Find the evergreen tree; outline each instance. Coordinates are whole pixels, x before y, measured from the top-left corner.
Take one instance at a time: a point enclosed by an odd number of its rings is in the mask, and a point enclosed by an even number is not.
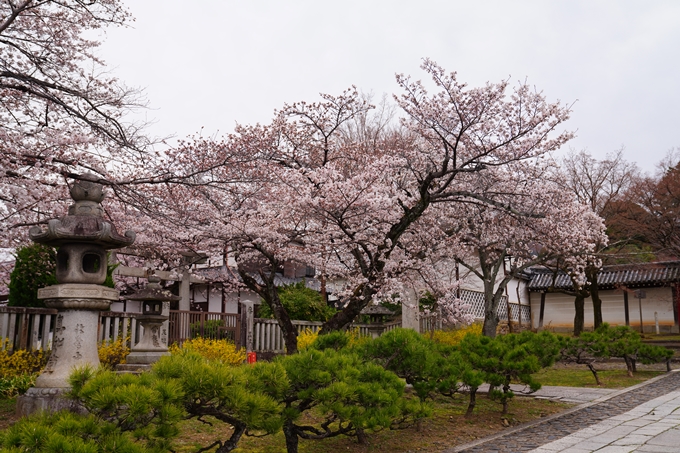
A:
[[[56,253],[54,248],[38,244],[33,244],[17,249],[15,266],[10,276],[8,305],[20,307],[44,307],[43,301],[37,298],[38,289],[52,285],[57,284],[56,275]]]

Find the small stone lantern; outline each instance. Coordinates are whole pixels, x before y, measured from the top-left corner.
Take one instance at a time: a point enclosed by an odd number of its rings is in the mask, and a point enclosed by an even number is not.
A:
[[[50,220],[45,231],[36,225],[29,230],[30,238],[35,242],[58,248],[56,276],[59,284],[40,289],[37,298],[45,300],[45,306],[58,309],[53,332],[51,356],[44,370],[37,379],[35,385],[18,401],[17,410],[22,416],[39,410],[58,410],[68,406],[59,396],[69,388],[68,378],[74,368],[87,365],[99,367],[98,346],[99,311],[109,310],[111,302],[119,300],[118,290],[102,286],[107,276],[107,250],[130,246],[135,241],[135,232],[127,231],[123,237],[116,230],[113,224],[103,219],[103,210],[100,203],[105,197],[101,184],[96,183],[97,176],[85,173],[82,180],[75,182],[70,191],[74,203],[63,218]]]
[[[121,371],[137,371],[145,369],[149,365],[155,362],[161,357],[169,354],[167,344],[162,339],[163,323],[168,320],[169,307],[171,301],[178,301],[180,297],[173,295],[169,290],[163,289],[160,285],[160,278],[155,275],[149,275],[147,287],[125,298],[129,300],[140,301],[142,306],[142,315],[136,317],[143,330],[141,341],[131,347],[131,352],[126,359],[126,364],[116,367]]]
[[[372,338],[377,338],[384,330],[384,320],[395,313],[382,305],[370,305],[361,310],[360,314],[369,316],[370,323],[368,329]]]

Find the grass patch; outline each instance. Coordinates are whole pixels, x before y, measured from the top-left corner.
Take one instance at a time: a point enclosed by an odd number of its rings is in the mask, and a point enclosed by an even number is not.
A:
[[[555,386],[586,387],[598,387],[592,373],[586,368],[580,369],[568,368],[556,366],[544,369],[533,375],[542,385]],[[625,369],[618,370],[606,370],[598,371],[598,375],[602,384],[601,388],[618,389],[635,385],[664,373],[663,371],[640,371],[636,372],[633,378],[629,378]]]
[[[12,423],[18,419],[15,414],[16,404],[16,398],[14,397],[12,398],[0,398],[0,430],[4,430]]]
[[[501,405],[490,400],[483,394],[478,397],[474,416],[467,420],[464,416],[467,404],[467,395],[457,395],[452,399],[443,398],[435,401],[433,416],[421,421],[420,425],[400,430],[384,430],[368,434],[369,445],[359,445],[355,439],[342,436],[319,441],[309,440],[300,440],[299,452],[306,453],[345,452],[350,453],[428,451],[441,451],[484,437],[491,435],[515,425],[547,416],[564,410],[572,405],[544,400],[518,397],[510,402],[510,413],[505,416],[500,415]],[[176,443],[175,452],[195,452],[199,447],[208,445],[218,438],[226,439],[232,432],[217,421],[210,426],[194,420],[182,422],[180,439]],[[275,435],[258,438],[252,437],[244,437],[235,451],[241,453],[278,453],[285,452],[285,442],[282,432]]]

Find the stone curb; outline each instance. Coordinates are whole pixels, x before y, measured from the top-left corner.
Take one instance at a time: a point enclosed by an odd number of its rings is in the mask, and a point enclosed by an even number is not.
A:
[[[663,379],[680,370],[673,370],[666,373],[630,387],[625,388],[599,398],[590,402],[584,403],[561,412],[547,417],[532,421],[526,422],[493,435],[489,436],[449,449],[441,451],[443,453],[458,453],[468,449],[473,448],[485,443],[510,435],[528,428],[543,424],[578,411],[601,403],[618,396],[635,390]],[[529,397],[528,395],[521,397]]]

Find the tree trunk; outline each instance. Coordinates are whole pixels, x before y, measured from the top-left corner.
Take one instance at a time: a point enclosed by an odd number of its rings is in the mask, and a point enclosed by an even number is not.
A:
[[[333,331],[340,330],[352,322],[368,304],[372,299],[374,292],[370,286],[365,284],[358,288],[357,288],[347,304],[343,309],[339,311],[323,324],[320,330],[319,334],[325,334]]]
[[[247,426],[244,422],[243,424],[233,424],[234,431],[229,439],[216,450],[215,449],[215,453],[227,453],[232,451],[237,448],[240,439],[246,430]]]
[[[596,385],[601,386],[601,383],[598,376],[597,372],[593,366],[592,363],[588,363],[586,364],[593,375],[596,381]]]
[[[297,353],[297,330],[293,324],[279,297],[277,288],[275,286],[272,281],[270,285],[267,281],[267,296],[266,301],[269,303],[275,318],[281,328],[284,341],[286,348],[286,354],[291,355]]]
[[[506,415],[508,412],[508,403],[509,399],[508,394],[510,390],[510,385],[508,380],[503,387],[502,404],[503,404],[502,415]]]
[[[285,438],[287,453],[298,453],[298,447],[299,439],[293,423],[293,422],[288,420],[284,422],[283,431]]]
[[[574,329],[574,336],[579,336],[583,332],[584,326],[584,307],[585,299],[582,294],[578,294],[575,298],[575,306]]]
[[[628,377],[633,378],[634,366],[633,361],[628,355],[624,355],[624,360],[626,364]]]
[[[257,294],[270,306],[271,310],[281,329],[286,349],[288,355],[297,353],[297,330],[293,324],[279,297],[277,288],[274,282],[275,274],[273,270],[268,274],[264,271],[260,271],[260,276],[264,284],[259,283],[243,269],[239,267],[238,271],[245,285],[251,290]],[[276,262],[272,261],[271,269],[276,269]]]
[[[499,322],[498,311],[498,306],[500,301],[500,297],[495,297],[492,285],[488,290],[485,283],[485,316],[482,331],[482,335],[492,338],[496,337]]]
[[[365,432],[362,428],[356,428],[357,442],[361,445],[369,445],[368,438]]]
[[[470,391],[469,402],[465,416],[467,418],[471,417],[473,415],[473,411],[476,405],[476,398],[477,388],[471,388]]]
[[[593,306],[594,322],[594,328],[596,329],[603,323],[602,308],[602,301],[599,297],[599,292],[598,283],[597,279],[598,269],[593,267],[589,267],[587,272],[590,283],[590,295],[592,299]]]

